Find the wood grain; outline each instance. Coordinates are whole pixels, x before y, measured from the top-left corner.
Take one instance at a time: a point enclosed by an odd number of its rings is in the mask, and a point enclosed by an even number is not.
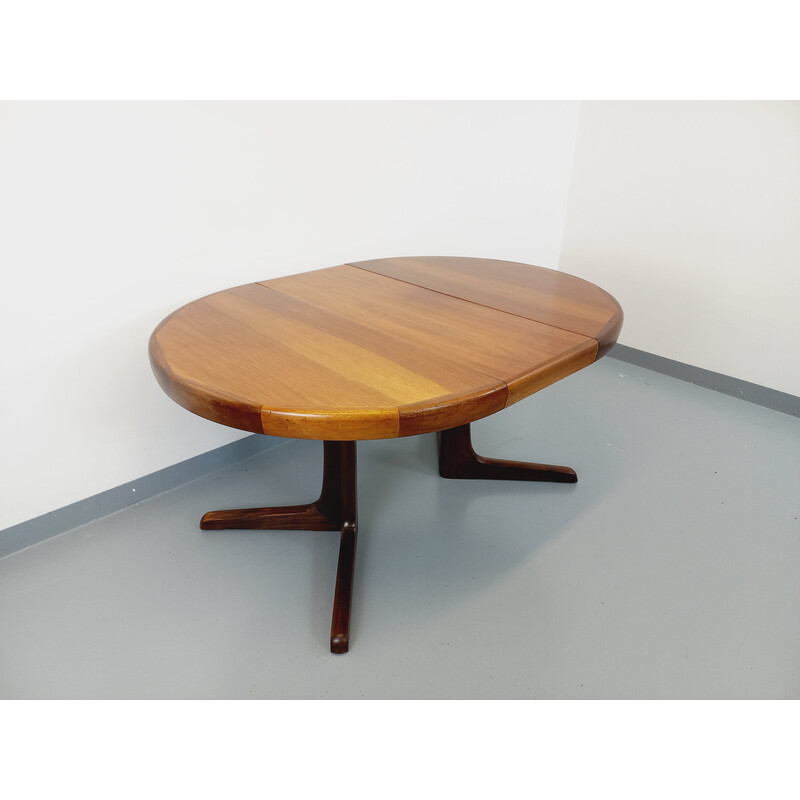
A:
[[[485,416],[538,390],[591,363],[596,358],[597,344],[590,338],[442,294],[350,266],[342,266],[265,281],[262,285],[316,307],[315,315],[332,306],[350,318],[360,318],[370,329],[363,333],[392,353],[395,358],[408,356],[417,368],[424,363],[434,376],[459,367],[468,368],[472,381],[479,372],[492,380],[492,391],[498,392],[498,382],[509,389],[503,405],[487,407]],[[402,435],[440,429],[419,420],[420,415],[442,413],[441,405],[458,405],[458,398],[452,396],[408,404],[400,410]],[[442,427],[452,427],[481,416],[458,418],[450,416]],[[455,395],[463,390],[453,387]],[[470,396],[475,400],[479,392]]]
[[[487,280],[472,259],[447,259],[444,272],[440,259],[393,259],[330,268],[237,287],[191,302],[165,319],[150,338],[150,360],[161,387],[177,402],[197,414],[236,428],[288,437],[346,441],[404,436],[455,427],[484,417],[591,363],[598,355],[598,338],[561,326],[585,312],[584,330],[598,331],[614,317],[604,293],[587,283],[540,278],[535,289],[521,278],[521,292],[536,295],[535,314],[551,321],[541,321],[497,305],[511,305],[508,270],[496,281]],[[445,274],[450,293],[377,271],[374,266],[421,281],[429,268],[435,284]],[[461,289],[455,285],[460,262],[466,262]],[[550,316],[544,315],[546,292],[558,295],[550,300]]]
[[[612,296],[595,285],[567,273],[521,263],[487,259],[446,257],[417,257],[382,259],[358,262],[353,266],[514,314],[549,325],[591,337],[598,341],[598,357],[602,356],[617,340],[623,321],[622,309]]]

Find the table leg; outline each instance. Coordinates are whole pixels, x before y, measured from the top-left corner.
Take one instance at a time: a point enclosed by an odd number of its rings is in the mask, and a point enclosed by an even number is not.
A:
[[[355,555],[357,536],[357,526],[347,521],[342,527],[331,625],[330,648],[332,653],[339,654],[347,652],[349,648],[349,632]]]
[[[356,442],[325,442],[326,471],[336,475],[336,481],[330,491],[330,503],[336,502],[336,513],[341,525],[341,536],[332,617],[330,643],[331,652],[339,654],[347,652],[349,648],[349,634],[354,567],[357,536]],[[335,470],[329,468],[329,461],[337,466]]]
[[[331,653],[343,653],[348,651],[350,617],[357,529],[356,454],[356,443],[352,441],[325,441],[322,489],[319,497],[314,503],[292,506],[210,511],[201,518],[200,528],[204,530],[224,530],[228,529],[341,531],[340,547],[334,598],[331,631]]]
[[[578,481],[575,471],[568,467],[485,458],[474,453],[471,442],[470,424],[442,431],[438,434],[439,456],[439,474],[445,478],[508,480],[529,481],[545,481],[565,483],[574,483]]]

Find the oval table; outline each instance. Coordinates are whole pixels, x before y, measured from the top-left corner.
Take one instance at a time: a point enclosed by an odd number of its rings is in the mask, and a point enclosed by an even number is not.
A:
[[[153,331],[149,346],[150,362],[159,384],[172,399],[197,415],[238,429],[284,437],[323,440],[324,463],[321,495],[314,503],[298,506],[212,511],[202,516],[201,529],[336,530],[341,534],[330,642],[333,653],[347,652],[357,526],[356,485],[356,441],[439,433],[439,475],[450,478],[575,482],[578,478],[571,468],[484,458],[473,453],[469,423],[494,413],[594,362],[615,343],[623,321],[622,309],[611,295],[587,281],[558,271],[512,262],[458,257],[412,257],[363,261],[235,287],[197,300],[173,312]]]

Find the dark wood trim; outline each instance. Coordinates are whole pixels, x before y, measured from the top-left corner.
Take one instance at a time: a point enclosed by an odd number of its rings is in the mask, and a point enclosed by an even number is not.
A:
[[[439,472],[441,477],[456,479],[477,479],[556,482],[563,483],[574,483],[578,481],[575,471],[568,467],[485,458],[476,454],[472,447],[470,424],[461,426],[438,433],[439,459]]]
[[[336,518],[340,521],[341,527],[340,545],[331,625],[330,646],[332,653],[340,654],[348,651],[354,569],[358,525],[357,514],[357,475],[356,442],[325,442],[325,471],[336,484],[330,491],[330,502],[335,505]],[[323,480],[323,496],[325,484]]]
[[[331,652],[338,654],[348,652],[353,581],[357,534],[357,478],[356,441],[325,441],[322,489],[319,498],[313,503],[294,506],[227,510],[207,512],[200,521],[200,529],[207,530],[246,529],[263,530],[310,530],[317,531],[340,530],[341,534],[333,607],[330,641]]]

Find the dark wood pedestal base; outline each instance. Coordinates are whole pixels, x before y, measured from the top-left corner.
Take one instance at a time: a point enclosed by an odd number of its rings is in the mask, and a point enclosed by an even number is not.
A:
[[[215,511],[205,513],[199,526],[205,530],[231,529],[341,531],[341,536],[333,608],[330,643],[332,653],[346,653],[349,648],[349,630],[357,531],[356,447],[354,441],[325,441],[322,489],[319,498],[314,502],[306,505]],[[442,477],[451,478],[536,481],[575,483],[578,477],[572,468],[484,458],[476,454],[471,446],[470,425],[465,425],[437,433],[439,445],[439,472]]]
[[[485,458],[476,454],[472,448],[470,426],[465,425],[438,433],[439,457],[439,472],[441,477],[457,479],[480,479],[577,483],[577,473],[568,467]]]
[[[356,443],[352,441],[325,441],[322,489],[319,498],[313,503],[295,506],[245,509],[207,512],[202,518],[200,528],[206,530],[219,530],[228,529],[341,531],[340,546],[333,607],[330,642],[331,652],[338,654],[348,652],[350,616],[357,532],[356,453]]]

